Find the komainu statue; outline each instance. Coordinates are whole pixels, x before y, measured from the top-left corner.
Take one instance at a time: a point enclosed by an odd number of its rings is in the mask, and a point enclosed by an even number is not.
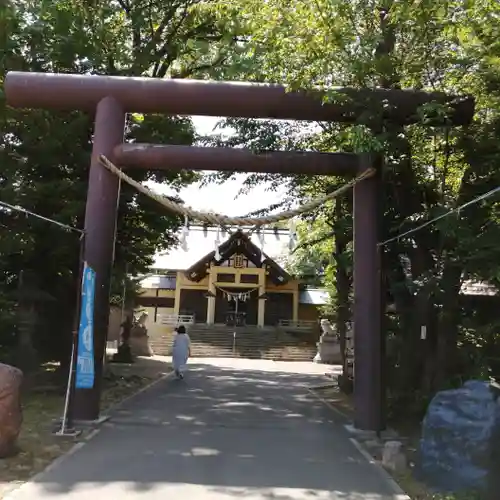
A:
[[[323,332],[317,345],[318,351],[313,361],[317,363],[334,364],[340,364],[342,361],[339,338],[334,328],[328,319],[323,318],[320,323],[322,331]]]
[[[145,312],[143,312],[136,321],[135,321],[131,331],[130,341],[130,345],[132,352],[133,356],[153,356],[153,352],[149,342],[148,330],[146,324],[149,315]]]

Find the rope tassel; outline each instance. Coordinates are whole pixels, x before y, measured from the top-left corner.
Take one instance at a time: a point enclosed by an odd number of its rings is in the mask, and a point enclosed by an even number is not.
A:
[[[264,249],[265,242],[265,238],[263,230],[260,230],[263,228],[259,228],[258,233],[259,245],[262,252]]]
[[[258,218],[246,217],[230,217],[219,214],[197,211],[191,208],[183,206],[173,201],[167,197],[159,195],[155,193],[130,177],[123,172],[117,167],[105,156],[101,154],[100,161],[102,165],[122,180],[133,186],[136,190],[152,199],[164,207],[172,212],[203,223],[212,224],[218,226],[250,226],[254,225],[259,226],[272,224],[280,221],[287,220],[307,212],[309,212],[322,205],[327,201],[333,199],[347,191],[359,182],[374,175],[376,171],[372,168],[366,170],[350,182],[346,184],[334,191],[324,196],[312,200],[295,209],[286,211],[276,214]]]
[[[180,240],[181,244],[181,248],[185,251],[189,250],[188,249],[187,240],[189,233],[189,222],[188,217],[186,214],[183,228],[181,234]]]
[[[216,261],[219,261],[221,258],[219,247],[220,245],[220,238],[219,234],[220,234],[219,228],[217,228],[215,243],[215,253],[214,257]]]
[[[296,221],[292,219],[289,224],[289,241],[288,246],[290,250],[293,250],[297,242],[296,223]]]

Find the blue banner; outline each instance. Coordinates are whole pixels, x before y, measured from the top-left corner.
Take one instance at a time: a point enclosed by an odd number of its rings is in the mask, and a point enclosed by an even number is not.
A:
[[[91,389],[94,385],[94,357],[93,334],[94,304],[95,282],[95,271],[85,263],[83,272],[81,305],[80,320],[78,336],[77,362],[76,365],[76,389]]]

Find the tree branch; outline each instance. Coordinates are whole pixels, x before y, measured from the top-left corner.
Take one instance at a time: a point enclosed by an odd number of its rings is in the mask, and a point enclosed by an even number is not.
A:
[[[188,67],[176,74],[172,74],[172,78],[177,78],[181,79],[184,78],[188,78],[198,72],[207,70],[223,65],[228,56],[223,54],[219,54],[215,61],[207,63],[201,64],[197,66]]]
[[[297,250],[310,247],[318,244],[321,243],[334,236],[335,232],[331,231],[325,235],[319,237],[302,243],[300,243],[292,250],[291,254],[293,255]]]
[[[130,15],[131,11],[130,4],[125,0],[117,0],[117,1],[120,6],[125,12],[128,15]]]

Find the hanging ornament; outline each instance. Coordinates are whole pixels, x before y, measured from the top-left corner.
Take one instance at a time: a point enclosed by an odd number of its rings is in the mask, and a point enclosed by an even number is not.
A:
[[[288,245],[290,252],[294,249],[297,239],[296,228],[296,224],[295,220],[291,219],[289,225],[289,240]]]
[[[219,261],[221,258],[219,247],[220,243],[220,238],[219,233],[220,235],[220,230],[221,229],[217,228],[215,243],[215,253],[214,257],[216,261]]]
[[[185,216],[184,225],[181,234],[180,240],[181,244],[181,247],[183,251],[187,251],[188,249],[187,240],[189,233],[189,224],[188,217],[187,215]]]
[[[258,233],[258,237],[261,251],[263,251],[265,242],[264,233],[264,231],[259,228]]]

